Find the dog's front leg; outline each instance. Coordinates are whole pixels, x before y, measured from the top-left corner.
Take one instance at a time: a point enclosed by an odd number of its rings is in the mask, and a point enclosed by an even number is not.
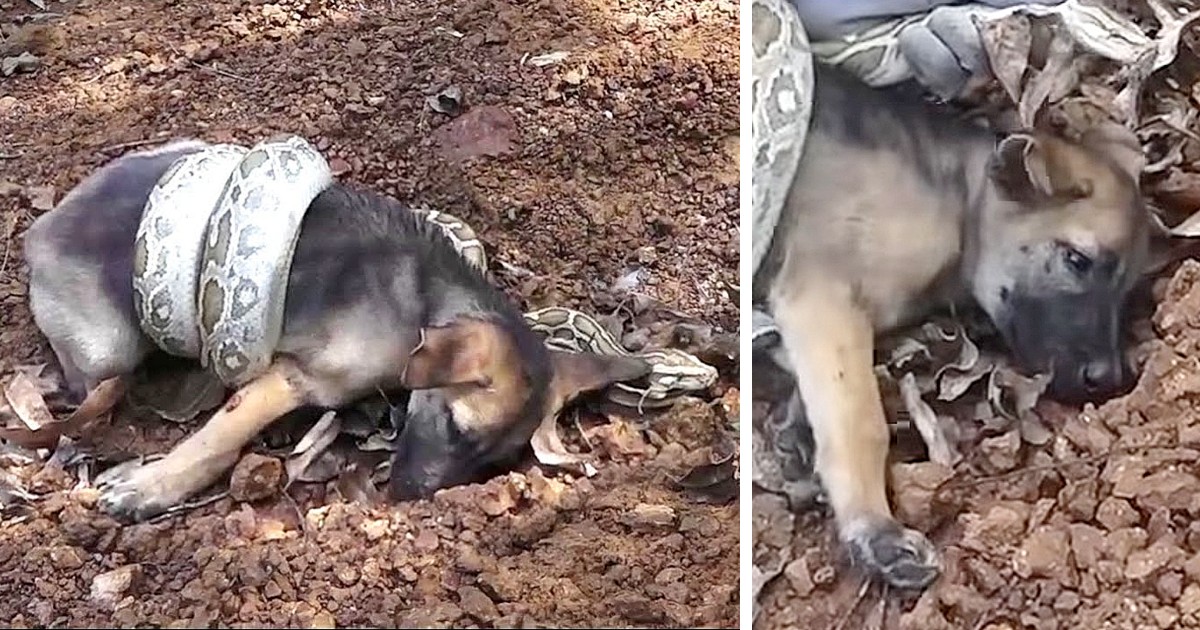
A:
[[[305,396],[283,367],[276,363],[268,372],[245,385],[232,396],[221,409],[208,420],[202,428],[179,444],[160,460],[125,471],[101,484],[102,493],[99,502],[102,509],[118,517],[138,521],[157,515],[185,500],[214,482],[235,464],[243,447],[274,420],[304,404]]]
[[[852,289],[847,285],[818,280],[782,287],[773,300],[773,309],[816,442],[816,468],[835,514],[841,539],[849,546],[856,560],[895,588],[925,588],[940,572],[933,547],[923,535],[900,525],[892,515],[886,496],[886,462],[889,446],[889,435],[873,364],[874,331],[868,315],[855,303]]]

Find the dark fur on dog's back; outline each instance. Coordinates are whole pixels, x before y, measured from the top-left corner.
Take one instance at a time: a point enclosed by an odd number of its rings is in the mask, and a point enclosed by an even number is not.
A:
[[[838,128],[854,144],[863,144],[883,149],[896,147],[886,141],[903,139],[911,125],[927,129],[930,134],[943,139],[952,138],[963,133],[971,133],[995,136],[994,132],[972,124],[963,119],[960,111],[949,105],[933,102],[912,91],[899,86],[875,88],[869,86],[844,69],[818,62],[814,66],[814,91],[813,126],[820,125],[822,129],[833,135],[838,135]],[[892,123],[901,123],[907,126],[897,127]]]
[[[466,262],[440,228],[425,220],[397,201],[369,192],[361,192],[335,183],[316,197],[307,211],[294,255],[288,290],[287,319],[296,322],[324,315],[330,306],[345,304],[364,294],[370,288],[391,286],[396,268],[385,263],[401,264],[406,259],[415,259],[422,269],[417,275],[419,292],[426,311],[420,318],[428,322],[440,306],[449,307],[446,288],[451,287],[471,297],[471,310],[493,312],[509,322],[516,322],[521,317],[505,295],[495,288],[477,269]]]
[[[143,209],[158,179],[176,159],[198,150],[198,145],[170,145],[160,153],[136,154],[105,165],[106,177],[93,177],[88,180],[91,186],[78,188],[60,202],[59,213],[35,224],[25,235],[26,256],[35,271],[51,267],[54,257],[62,256],[73,259],[81,265],[95,265],[102,270],[102,292],[116,310],[133,315],[133,244]]]
[[[993,143],[997,137],[994,132],[972,124],[961,118],[961,114],[950,106],[933,103],[903,88],[879,89],[871,88],[844,70],[817,62],[814,66],[814,96],[812,128],[843,141],[848,145],[896,153],[916,166],[922,177],[940,184],[954,184],[964,181],[962,161],[958,159],[946,159],[948,148],[982,140]]]
[[[522,315],[506,295],[490,283],[486,277],[462,257],[442,230],[394,199],[335,184],[316,197],[307,211],[293,258],[286,299],[282,350],[290,352],[300,339],[309,337],[339,314],[369,298],[380,337],[398,331],[414,331],[424,326],[444,324],[460,314],[484,316],[503,325],[514,337],[521,355],[530,359],[521,364],[529,380],[539,384],[549,379],[546,351],[539,337],[528,328]]]

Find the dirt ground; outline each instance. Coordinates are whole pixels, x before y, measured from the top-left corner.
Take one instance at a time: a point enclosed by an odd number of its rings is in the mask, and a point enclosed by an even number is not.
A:
[[[53,360],[29,315],[19,238],[30,222],[99,164],[150,141],[183,135],[248,144],[277,132],[299,133],[319,145],[342,180],[462,216],[483,236],[496,278],[526,309],[555,304],[626,320],[626,344],[673,343],[700,355],[721,370],[721,380],[704,398],[641,424],[586,410],[581,424],[599,432],[600,473],[591,479],[528,466],[483,484],[446,490],[430,501],[384,506],[341,500],[334,484],[294,486],[289,495],[249,504],[224,499],[157,523],[123,527],[94,509],[95,490],[53,464],[18,465],[6,454],[0,494],[0,619],[13,626],[160,625],[182,627],[286,625],[512,627],[563,626],[735,626],[738,612],[738,508],[736,498],[682,490],[672,481],[696,466],[727,460],[737,415],[738,187],[738,4],[732,1],[542,0],[199,2],[49,2],[46,15],[27,0],[0,0],[3,57],[33,53],[38,67],[0,78],[0,377]],[[79,445],[100,452],[163,452],[189,428],[119,410],[108,424]],[[14,498],[13,483],[42,496],[26,505]]]

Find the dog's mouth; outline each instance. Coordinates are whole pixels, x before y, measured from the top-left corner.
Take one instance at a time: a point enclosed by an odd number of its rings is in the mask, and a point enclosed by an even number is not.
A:
[[[1116,347],[1102,351],[1093,348],[1083,351],[1046,339],[1046,335],[1031,334],[1020,327],[1011,324],[1000,331],[1012,351],[1018,371],[1025,377],[1048,376],[1049,380],[1045,394],[1057,402],[1068,405],[1097,404],[1128,392],[1132,385],[1132,370],[1123,360],[1124,352]]]

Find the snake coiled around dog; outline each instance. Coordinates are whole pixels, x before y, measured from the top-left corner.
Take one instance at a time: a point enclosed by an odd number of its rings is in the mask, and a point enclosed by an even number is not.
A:
[[[236,387],[259,375],[268,365],[282,328],[282,313],[291,258],[306,208],[333,181],[328,164],[316,149],[299,136],[281,136],[246,149],[235,145],[212,145],[178,160],[159,180],[150,195],[135,240],[134,301],[142,331],[160,348],[178,356],[201,359],[226,385]],[[598,321],[580,312],[551,306],[524,314],[531,328],[545,336],[547,346],[555,350],[640,357],[653,367],[644,384],[619,383],[605,390],[609,401],[639,409],[668,406],[681,396],[705,390],[717,380],[717,370],[684,351],[667,348],[631,354]],[[439,211],[421,208],[413,211],[441,228],[458,252],[483,274],[489,267],[483,245],[473,229],[461,219]]]

